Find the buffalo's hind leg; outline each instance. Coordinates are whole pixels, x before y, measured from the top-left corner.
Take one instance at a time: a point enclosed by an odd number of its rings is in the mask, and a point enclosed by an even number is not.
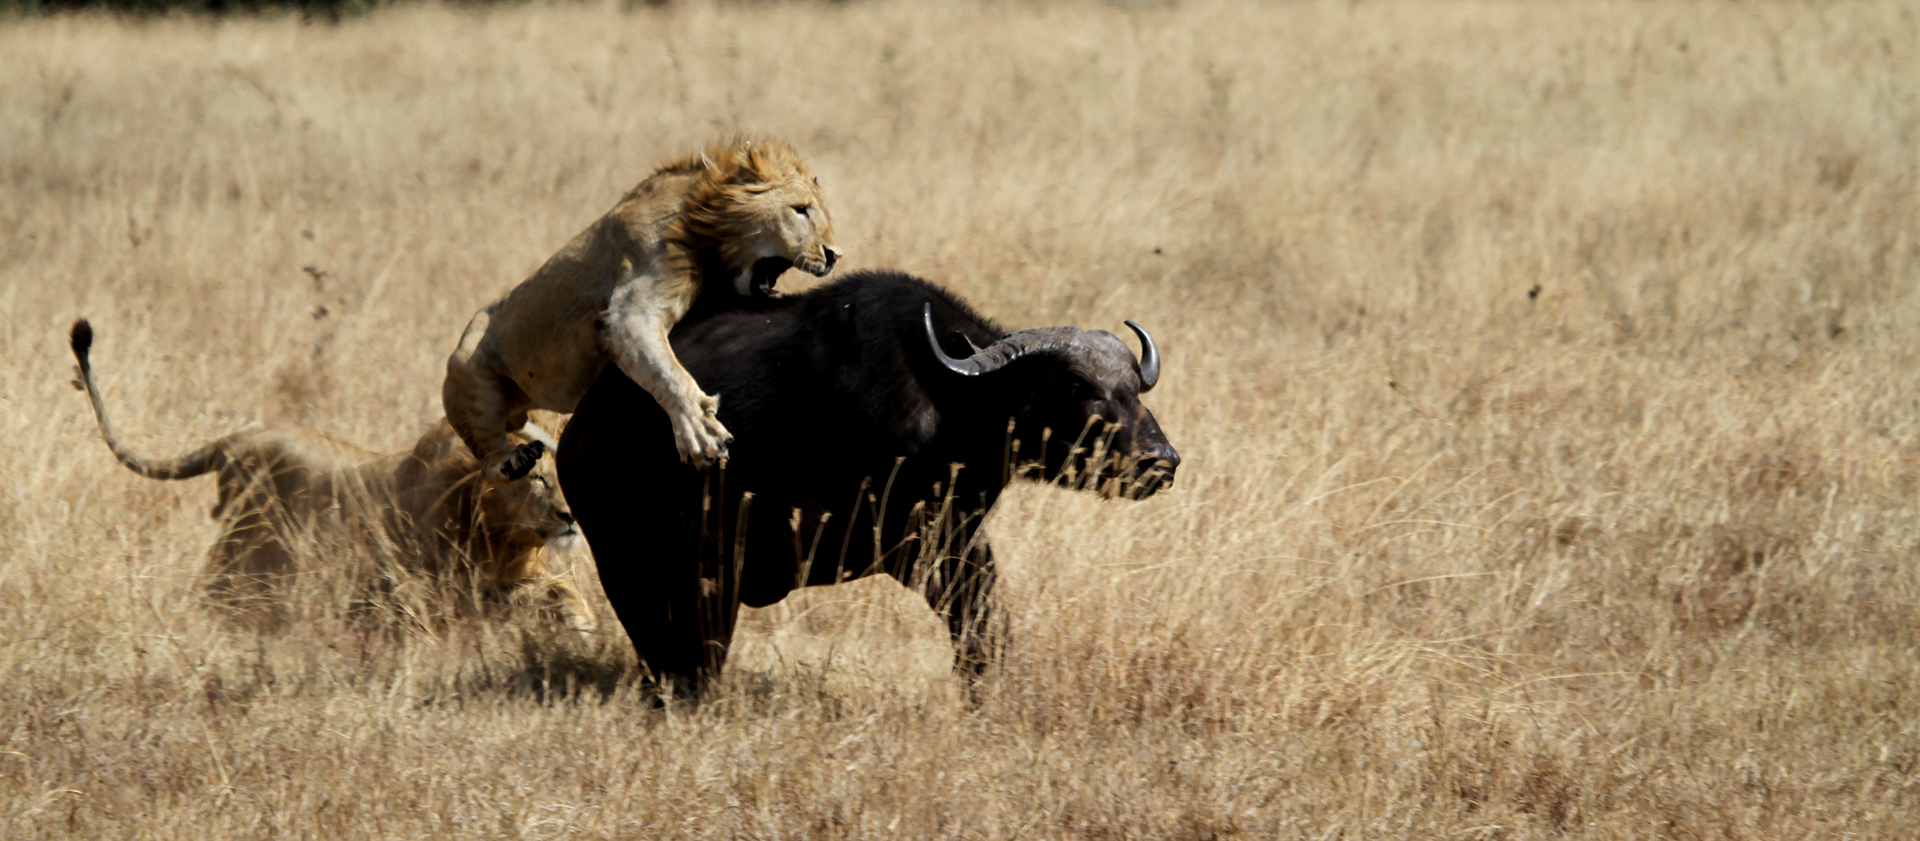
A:
[[[629,384],[588,395],[614,404],[595,408],[586,403],[562,436],[557,456],[562,489],[592,553],[607,598],[650,678],[652,692],[694,701],[723,667],[737,612],[737,588],[703,574],[703,552],[715,542],[701,522],[717,516],[702,505],[702,491],[710,478],[680,463],[668,441],[668,420],[652,401]],[[624,407],[612,398],[626,397]]]
[[[706,639],[710,623],[702,619],[708,609],[696,558],[698,536],[670,514],[648,516],[635,509],[598,511],[599,505],[574,503],[573,508],[596,562],[600,579],[617,619],[625,629],[649,679],[649,693],[657,700],[662,697],[694,701],[702,691],[710,646]]]
[[[629,383],[604,381],[587,397],[561,437],[556,456],[562,490],[593,555],[600,580],[617,620],[624,628],[649,679],[648,691],[690,700],[696,696],[704,646],[699,621],[698,522],[699,479],[679,463],[676,451],[665,445],[670,433],[667,420],[650,398]],[[695,514],[683,514],[689,494]]]
[[[741,602],[739,580],[742,548],[734,538],[737,523],[744,522],[741,499],[732,499],[730,504],[716,504],[715,498],[724,498],[725,469],[711,468],[700,471],[699,491],[689,482],[679,511],[659,515],[664,527],[655,533],[666,539],[648,545],[658,601],[654,610],[645,613],[641,621],[652,621],[640,634],[629,629],[638,651],[664,692],[698,701],[721,676],[730,650]],[[667,469],[685,475],[689,469],[676,463]]]

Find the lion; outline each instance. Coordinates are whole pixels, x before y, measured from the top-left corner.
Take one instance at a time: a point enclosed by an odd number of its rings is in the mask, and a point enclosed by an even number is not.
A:
[[[730,285],[721,289],[741,298],[770,296],[778,277],[790,266],[824,277],[841,258],[819,182],[789,145],[779,140],[735,138],[662,165],[505,297],[480,310],[467,326],[447,364],[442,398],[448,420],[481,462],[508,479],[516,479],[543,452],[540,443],[514,445],[507,436],[525,422],[529,408],[570,413],[610,361],[657,400],[669,414],[680,458],[697,466],[726,457],[730,435],[717,418],[718,397],[704,393],[672,353],[667,334],[699,299],[709,277]]]
[[[443,418],[408,451],[383,456],[303,428],[247,430],[223,436],[177,459],[146,459],[132,453],[113,431],[89,362],[94,330],[85,318],[72,325],[71,346],[101,434],[109,449],[127,469],[150,479],[181,480],[216,473],[218,497],[211,514],[224,528],[209,553],[208,590],[216,601],[231,607],[270,607],[276,583],[294,571],[295,545],[304,537],[321,534],[365,542],[366,548],[391,556],[410,569],[437,578],[472,572],[496,593],[511,596],[539,593],[555,603],[568,627],[585,633],[597,627],[592,611],[566,573],[553,568],[549,552],[577,546],[580,534],[560,491],[551,459],[542,459],[525,482],[489,478]],[[551,436],[530,422],[516,436],[516,441],[554,443]]]

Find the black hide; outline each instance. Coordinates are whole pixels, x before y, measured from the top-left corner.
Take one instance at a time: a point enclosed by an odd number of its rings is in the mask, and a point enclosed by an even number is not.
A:
[[[723,667],[739,604],[768,606],[796,589],[886,572],[920,592],[950,624],[962,674],[973,677],[993,659],[1005,635],[993,610],[994,558],[978,525],[1014,473],[1050,479],[1067,473],[1112,495],[1145,496],[1170,483],[1179,458],[1137,396],[1142,384],[1130,351],[1110,333],[1069,329],[1069,349],[1028,354],[991,373],[967,378],[945,368],[931,351],[922,314],[927,305],[945,353],[964,359],[1008,336],[942,288],[900,273],[863,271],[800,294],[695,309],[671,334],[675,353],[704,390],[720,396],[719,418],[735,436],[726,468],[700,471],[678,461],[668,419],[655,400],[610,364],[565,428],[557,455],[563,489],[595,556],[605,590],[644,663],[665,691],[695,695]],[[1107,443],[1116,457],[1091,464],[1071,447],[1074,441]]]

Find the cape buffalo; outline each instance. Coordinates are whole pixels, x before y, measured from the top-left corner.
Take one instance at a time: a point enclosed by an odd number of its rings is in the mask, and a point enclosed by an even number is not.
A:
[[[718,418],[735,435],[730,462],[703,471],[680,462],[667,417],[654,399],[610,365],[580,404],[562,436],[557,456],[562,486],[591,548],[611,604],[660,690],[695,698],[724,665],[739,604],[770,606],[798,587],[825,585],[884,572],[919,592],[947,620],[958,654],[955,668],[971,682],[996,655],[1004,636],[992,605],[996,568],[980,521],[1015,476],[1062,482],[1115,497],[1141,498],[1171,484],[1180,458],[1140,399],[1160,377],[1159,351],[1146,329],[1128,321],[1143,345],[1139,359],[1112,333],[1057,326],[1008,333],[938,286],[898,272],[862,272],[802,293],[688,315],[670,335],[674,352],[706,391],[723,395]]]

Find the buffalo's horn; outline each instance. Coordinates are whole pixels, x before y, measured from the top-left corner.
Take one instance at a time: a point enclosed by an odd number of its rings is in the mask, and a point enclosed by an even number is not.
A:
[[[1142,384],[1140,391],[1143,393],[1152,389],[1156,384],[1160,374],[1160,359],[1156,344],[1148,331],[1136,322],[1130,320],[1123,322],[1137,334],[1142,344],[1143,349],[1139,365],[1139,370]]]
[[[923,304],[923,318],[927,340],[937,360],[948,370],[964,376],[977,376],[990,370],[970,357],[964,360],[952,358],[946,354],[939,344],[931,316],[931,304]]]
[[[994,372],[1027,355],[1065,350],[1073,345],[1082,334],[1076,328],[1068,327],[1033,328],[1016,332],[1003,337],[965,359],[955,359],[947,355],[940,346],[931,318],[931,304],[923,306],[923,319],[928,342],[936,357],[946,369],[962,376],[977,376]]]

